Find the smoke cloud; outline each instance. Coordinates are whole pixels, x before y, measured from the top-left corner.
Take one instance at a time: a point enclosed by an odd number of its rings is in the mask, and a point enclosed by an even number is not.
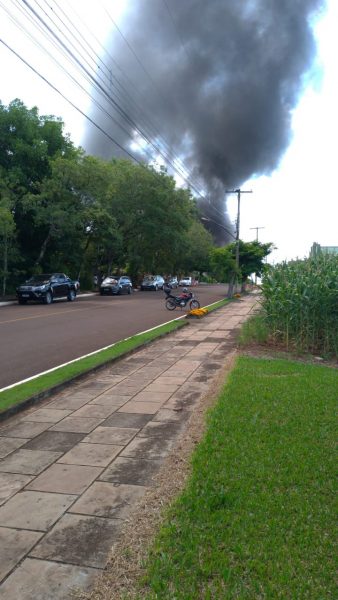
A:
[[[316,50],[311,21],[324,6],[323,0],[132,0],[121,27],[125,40],[112,25],[112,39],[109,51],[114,60],[111,64],[112,74],[120,80],[133,98],[124,96],[123,107],[157,147],[166,148],[166,152],[174,152],[186,165],[196,186],[205,191],[206,200],[201,201],[203,214],[229,228],[224,201],[225,188],[237,188],[252,176],[271,173],[277,166],[291,139],[291,115],[306,82],[306,76],[313,63]],[[84,143],[87,151],[107,158],[118,155],[117,147],[89,125]],[[93,107],[92,115],[120,144],[130,149],[130,134],[136,135],[133,125],[123,121],[123,132]],[[150,147],[150,151],[155,158],[157,152]]]

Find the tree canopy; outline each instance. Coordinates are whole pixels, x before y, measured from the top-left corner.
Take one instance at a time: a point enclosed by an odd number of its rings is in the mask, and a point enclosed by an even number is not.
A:
[[[68,136],[63,134],[63,121],[53,116],[40,116],[36,107],[29,109],[18,99],[5,106],[0,103],[0,236],[0,267],[3,295],[9,282],[12,289],[20,278],[35,272],[64,271],[90,283],[93,274],[104,273],[112,270],[127,271],[135,280],[146,272],[173,273],[199,267],[194,232],[199,235],[201,247],[204,243],[204,264],[209,253],[209,235],[199,223],[195,202],[189,190],[177,188],[175,180],[163,170],[159,171],[145,164],[136,164],[128,160],[116,159],[109,161],[86,155],[81,149],[75,148]]]

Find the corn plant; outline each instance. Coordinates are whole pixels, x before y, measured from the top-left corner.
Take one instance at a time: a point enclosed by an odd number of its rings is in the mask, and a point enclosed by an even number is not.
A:
[[[302,351],[338,356],[338,256],[323,255],[318,257],[282,263],[276,266],[267,268],[263,277],[262,288],[263,297],[262,303],[270,330],[275,339],[285,344],[287,348],[294,347]]]

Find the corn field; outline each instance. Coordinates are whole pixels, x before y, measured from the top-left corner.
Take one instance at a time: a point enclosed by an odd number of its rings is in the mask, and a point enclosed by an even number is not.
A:
[[[262,304],[268,323],[270,331],[275,340],[282,343],[289,349],[294,348],[301,351],[321,354],[338,356],[338,256],[323,255],[315,258],[282,263],[276,266],[267,268],[263,277],[262,288],[263,295]]]

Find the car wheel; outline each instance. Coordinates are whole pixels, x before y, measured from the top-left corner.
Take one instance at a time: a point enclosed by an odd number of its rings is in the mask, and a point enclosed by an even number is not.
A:
[[[67,299],[69,302],[73,302],[76,298],[76,294],[75,290],[71,289],[70,289],[68,293]]]
[[[158,289],[157,283],[154,287],[154,288],[157,293]]]
[[[21,305],[25,305],[27,303],[27,299],[23,298],[18,298],[18,303]]]
[[[172,299],[168,299],[165,304],[166,308],[171,311],[175,310],[176,306],[176,302]]]
[[[129,296],[131,293],[131,287],[128,287],[128,292],[127,292]]]
[[[48,290],[43,300],[43,303],[46,304],[51,304],[53,301],[53,297],[51,292],[49,291]]]

